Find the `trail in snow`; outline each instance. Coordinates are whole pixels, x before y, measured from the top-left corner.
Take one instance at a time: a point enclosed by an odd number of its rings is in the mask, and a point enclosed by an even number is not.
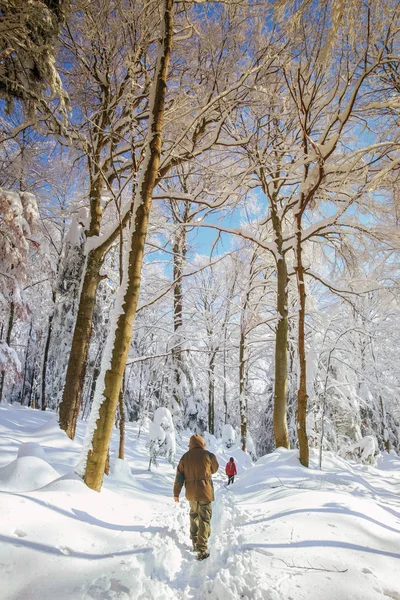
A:
[[[259,460],[255,465],[237,448],[225,451],[221,441],[209,438],[209,449],[217,454],[221,468],[216,480],[209,559],[199,563],[190,549],[188,504],[184,499],[177,505],[172,500],[173,470],[164,460],[151,474],[147,470],[148,456],[143,435],[139,436],[137,426],[129,423],[127,431],[126,461],[113,460],[113,474],[106,479],[101,495],[89,490],[72,471],[79,458],[85,425],[80,422],[77,441],[72,443],[57,427],[53,414],[0,405],[0,600],[182,600],[339,600],[400,600],[400,458],[386,454],[379,456],[378,469],[349,463],[327,452],[324,457],[325,471],[300,467],[295,451],[279,450]],[[223,467],[231,454],[238,464],[239,476],[234,485],[225,489]],[[187,451],[188,431],[182,438],[179,452]]]

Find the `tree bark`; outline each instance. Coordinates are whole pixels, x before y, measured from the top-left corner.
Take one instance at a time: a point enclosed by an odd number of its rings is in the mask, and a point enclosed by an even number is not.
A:
[[[13,329],[15,310],[15,306],[14,302],[10,302],[10,308],[9,317],[6,336],[6,343],[9,347],[11,342],[12,327]],[[5,375],[5,370],[2,370],[0,377],[0,403],[2,400],[4,383]]]
[[[48,359],[49,352],[52,332],[52,325],[54,316],[54,307],[48,318],[48,328],[44,354],[43,360],[42,375],[42,382],[41,405],[41,410],[44,411],[46,410],[46,379]],[[55,306],[56,297],[56,293],[53,289],[52,297],[53,307]]]
[[[103,251],[97,248],[89,252],[86,266],[75,326],[66,376],[62,400],[59,407],[59,420],[60,428],[65,431],[70,438],[74,440],[77,421],[81,406],[91,334],[93,314],[95,306],[97,289],[101,278],[100,273],[103,257]]]
[[[274,432],[276,447],[290,447],[287,423],[287,353],[288,331],[288,295],[287,288],[288,280],[287,267],[285,259],[282,255],[277,261],[277,304],[278,322],[276,331],[275,350],[275,374],[274,397]]]
[[[208,428],[210,433],[214,435],[215,429],[215,353],[213,352],[210,358],[209,367],[209,394],[208,417]]]
[[[33,363],[32,374],[30,388],[30,397],[28,405],[30,408],[35,409],[37,408],[37,396],[38,378],[40,374],[40,369],[38,366],[39,358],[41,355],[40,348],[39,348],[42,335],[42,331],[38,330],[36,334],[36,351]]]
[[[299,365],[300,372],[299,377],[298,399],[297,422],[297,432],[299,444],[299,456],[301,464],[307,468],[309,465],[309,448],[306,427],[307,406],[308,398],[307,392],[306,369],[305,338],[305,321],[306,299],[304,276],[304,268],[302,262],[302,250],[301,227],[302,212],[296,215],[297,228],[296,235],[296,267],[297,283],[299,299],[298,324],[298,343]]]
[[[23,405],[25,394],[25,390],[27,373],[30,347],[32,334],[32,329],[33,323],[31,319],[28,337],[26,353],[25,354],[24,371],[23,380],[20,397],[20,402],[21,406]]]
[[[382,396],[379,396],[379,400],[381,412],[382,426],[383,434],[383,438],[385,450],[389,453],[390,453],[390,443],[389,434],[387,426],[387,417],[385,408]]]
[[[183,315],[183,292],[182,277],[184,264],[186,253],[186,228],[181,226],[175,237],[175,241],[173,247],[173,267],[174,289],[174,346],[172,350],[172,354],[174,370],[174,398],[179,406],[183,402],[179,394],[181,381],[182,363],[182,337]]]
[[[35,409],[36,407],[36,379],[35,381],[36,375],[36,361],[34,361],[31,378],[30,387],[30,394],[28,403],[28,407]]]
[[[96,362],[93,371],[92,379],[89,392],[86,396],[85,403],[83,410],[83,420],[90,414],[90,410],[92,405],[95,393],[97,381],[101,371],[101,364]]]
[[[125,410],[124,389],[122,384],[119,396],[119,429],[120,433],[119,446],[119,452],[118,456],[120,459],[124,459],[125,437],[125,427],[126,421]]]
[[[239,405],[241,436],[241,448],[245,453],[247,446],[247,428],[248,422],[247,407],[246,384],[247,375],[246,370],[246,362],[247,358],[246,353],[246,341],[248,325],[248,313],[255,269],[257,256],[256,250],[253,253],[250,262],[248,285],[243,304],[241,313],[240,328],[239,357]]]
[[[227,351],[226,351],[228,335],[228,326],[230,318],[231,312],[231,301],[233,297],[237,278],[237,272],[235,272],[231,287],[228,294],[227,299],[227,305],[225,313],[223,325],[224,337],[223,365],[223,393],[224,415],[224,424],[228,424],[228,410],[227,387],[227,379],[226,381],[227,373],[226,363],[227,359]]]
[[[241,440],[241,449],[246,453],[247,439],[247,408],[246,385],[246,357],[245,342],[246,338],[243,326],[241,329],[239,351],[239,397]]]
[[[165,99],[167,85],[166,81],[173,34],[173,25],[172,16],[173,0],[164,0],[162,36],[157,62],[156,71],[152,87],[149,128],[146,143],[146,150],[142,170],[137,187],[132,214],[131,243],[128,255],[126,279],[119,293],[124,295],[116,304],[114,316],[116,320],[114,332],[112,325],[107,345],[111,351],[109,361],[103,377],[99,381],[99,411],[91,411],[92,426],[95,419],[93,431],[88,430],[88,436],[92,436],[92,448],[86,458],[84,478],[88,487],[97,491],[101,489],[106,461],[124,372],[131,342],[133,324],[139,295],[141,271],[153,190],[155,186],[160,160]]]
[[[283,248],[282,218],[279,213],[279,208],[277,204],[278,191],[275,184],[275,188],[272,194],[269,193],[264,171],[261,170],[264,194],[269,198],[271,213],[271,220],[274,232],[276,248],[275,258],[277,270],[277,323],[275,343],[275,362],[274,403],[273,426],[276,447],[290,448],[290,444],[287,423],[287,404],[288,370],[287,348],[288,344],[288,274],[285,254]],[[275,175],[275,182],[279,180],[279,171]]]
[[[228,412],[227,389],[227,383],[226,378],[227,374],[226,363],[227,358],[226,347],[226,332],[225,330],[224,339],[224,343],[223,362],[224,360],[223,369],[223,393],[224,415],[224,424],[228,424]]]

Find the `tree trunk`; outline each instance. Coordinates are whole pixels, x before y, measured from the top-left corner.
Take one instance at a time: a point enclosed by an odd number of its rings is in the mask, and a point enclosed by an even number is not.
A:
[[[35,409],[36,407],[36,397],[35,399],[36,393],[36,361],[34,361],[31,378],[30,387],[30,394],[28,403],[28,407]]]
[[[324,384],[322,405],[321,420],[320,442],[319,455],[319,469],[322,470],[322,462],[323,446],[325,430],[325,417],[327,402],[327,388],[329,373],[331,357],[334,350],[334,348],[332,348],[329,353],[327,361],[325,380]]]
[[[183,311],[183,290],[182,279],[183,269],[186,251],[185,245],[185,241],[186,228],[182,226],[176,235],[173,247],[173,267],[174,289],[174,346],[172,350],[173,365],[174,371],[174,391],[173,389],[174,398],[178,405],[181,405],[180,389],[182,366],[182,333],[183,319],[182,315]]]
[[[379,400],[381,412],[382,423],[383,437],[385,449],[389,454],[390,452],[390,443],[389,434],[387,426],[387,417],[385,408],[382,396],[379,396]]]
[[[141,271],[153,190],[155,186],[160,160],[163,122],[166,90],[166,80],[173,33],[172,18],[173,0],[164,0],[162,38],[158,55],[155,76],[152,85],[149,126],[146,143],[146,150],[142,169],[136,191],[131,221],[131,242],[123,285],[119,291],[106,348],[104,374],[99,380],[98,405],[93,407],[87,433],[87,447],[92,441],[92,449],[87,453],[84,477],[86,484],[92,489],[100,492],[120,392],[131,341],[133,324],[139,295]]]
[[[21,406],[23,405],[25,394],[26,380],[28,367],[29,353],[31,341],[32,333],[32,329],[33,323],[31,319],[28,337],[26,353],[25,355],[24,370],[23,380],[20,397],[20,402]]]
[[[227,374],[226,363],[227,357],[226,348],[226,344],[227,336],[226,338],[226,333],[225,331],[224,339],[224,343],[223,362],[224,360],[223,369],[223,393],[224,415],[224,424],[228,424],[228,411],[227,390],[227,383],[226,378]]]
[[[29,406],[33,409],[37,409],[37,397],[38,379],[40,375],[40,369],[38,365],[40,359],[41,353],[40,348],[40,344],[42,336],[42,331],[39,329],[36,334],[36,347],[35,356],[33,362],[32,376],[31,379]]]
[[[41,405],[41,410],[44,411],[46,410],[46,379],[48,358],[51,339],[53,318],[54,316],[54,307],[48,319],[48,329],[43,361],[42,374],[42,382]],[[54,289],[52,295],[53,307],[55,304],[56,298],[56,294]]]
[[[241,330],[239,352],[239,388],[240,418],[241,440],[241,449],[246,453],[247,439],[247,408],[246,385],[246,367],[245,332],[243,326]]]
[[[275,370],[274,393],[274,411],[273,418],[274,434],[276,447],[281,447],[290,448],[290,444],[287,423],[287,399],[288,377],[288,360],[287,356],[288,334],[288,291],[287,287],[289,282],[285,255],[283,249],[283,244],[282,223],[277,204],[277,200],[278,192],[275,190],[272,196],[268,193],[268,186],[264,180],[263,187],[264,193],[269,197],[271,212],[271,219],[274,232],[275,241],[277,252],[275,256],[277,271],[277,323],[275,343]]]
[[[94,365],[92,377],[89,388],[86,393],[85,398],[82,409],[82,420],[86,420],[90,412],[95,392],[96,388],[97,380],[100,374],[100,363],[97,362],[97,357]]]
[[[230,289],[227,298],[227,306],[224,318],[223,326],[224,336],[223,366],[223,393],[224,415],[224,424],[228,424],[228,411],[227,388],[227,382],[226,378],[227,374],[226,364],[227,358],[227,351],[226,351],[228,335],[228,326],[230,318],[231,312],[231,301],[233,297],[237,278],[237,272],[236,272]]]
[[[70,438],[74,440],[77,421],[81,406],[92,327],[92,319],[95,306],[97,289],[101,279],[100,272],[103,254],[98,248],[89,252],[84,277],[69,359],[62,399],[59,408],[59,420],[60,428],[65,431]]]
[[[276,333],[275,350],[275,375],[274,398],[274,432],[276,447],[290,447],[287,423],[287,353],[288,331],[288,295],[287,286],[288,282],[287,267],[285,259],[282,254],[277,263],[277,305],[278,321]]]
[[[10,302],[10,308],[8,324],[6,336],[6,343],[9,347],[11,342],[12,327],[13,329],[15,310],[15,306],[14,302]],[[0,402],[2,401],[4,381],[5,377],[5,370],[2,370],[0,377]]]
[[[297,222],[296,243],[296,271],[299,300],[298,323],[298,344],[299,366],[300,371],[299,376],[297,423],[297,432],[299,444],[299,456],[301,464],[307,468],[309,465],[309,448],[306,427],[307,405],[308,397],[307,392],[306,369],[305,338],[305,321],[306,299],[304,276],[304,268],[302,262],[301,218],[301,213],[295,217]]]
[[[208,428],[210,433],[214,435],[215,429],[215,352],[211,356],[209,366],[209,394],[208,417]]]
[[[248,325],[248,311],[252,289],[254,273],[257,255],[256,251],[254,251],[251,258],[249,273],[248,285],[241,312],[240,329],[239,356],[239,404],[241,436],[241,447],[244,452],[246,451],[247,443],[247,427],[248,423],[247,408],[246,385],[246,340]]]
[[[120,459],[124,459],[125,437],[125,426],[126,422],[125,403],[124,393],[125,387],[125,371],[124,374],[122,384],[119,396],[119,429],[120,433],[119,446],[119,452],[118,456]]]

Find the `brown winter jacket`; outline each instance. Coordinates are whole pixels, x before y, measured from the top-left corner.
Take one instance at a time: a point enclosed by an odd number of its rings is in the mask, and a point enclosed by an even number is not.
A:
[[[214,501],[214,492],[212,480],[212,474],[217,472],[219,465],[215,455],[209,452],[205,448],[205,443],[203,439],[200,435],[194,435],[190,438],[189,447],[189,451],[183,455],[178,465],[177,470],[174,487],[174,497],[179,497],[183,484],[185,484],[185,492],[186,498],[190,501]]]

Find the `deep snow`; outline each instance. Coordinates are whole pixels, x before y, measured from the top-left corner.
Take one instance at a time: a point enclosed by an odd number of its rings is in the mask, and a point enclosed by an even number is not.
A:
[[[135,424],[127,424],[126,461],[112,460],[112,470],[100,494],[89,490],[73,471],[79,460],[85,426],[80,422],[76,441],[72,442],[59,429],[54,415],[15,406],[0,405],[0,600],[147,600],[192,599],[233,600],[239,599],[304,600],[400,600],[400,458],[386,454],[379,457],[377,468],[350,463],[329,453],[324,454],[323,471],[301,468],[295,451],[279,450],[262,458],[253,466],[249,458],[237,449],[224,450],[221,442],[208,437],[208,447],[217,454],[221,467],[215,481],[216,495],[208,560],[198,564],[191,552],[188,535],[188,504],[184,499],[176,505],[172,497],[174,470],[163,458],[150,474],[147,469],[146,433]],[[239,475],[234,485],[225,489],[224,465],[231,455],[238,464]],[[177,457],[187,449],[188,435],[187,431],[178,446]],[[313,464],[317,465],[317,453],[312,453]],[[112,447],[118,448],[116,431]]]

